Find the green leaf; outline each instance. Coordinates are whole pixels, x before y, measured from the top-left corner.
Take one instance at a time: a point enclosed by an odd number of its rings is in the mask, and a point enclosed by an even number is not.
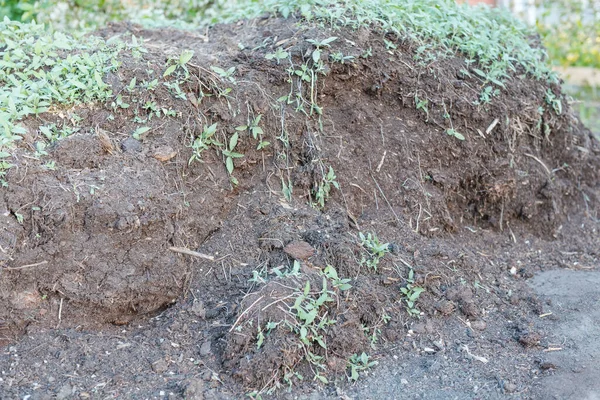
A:
[[[226,160],[226,168],[229,174],[231,175],[234,169],[233,159],[231,157],[227,157]]]
[[[238,132],[235,132],[231,137],[229,143],[229,150],[232,151],[233,151],[236,146],[238,142]]]
[[[188,63],[194,54],[194,51],[190,50],[184,50],[181,55],[179,61],[181,65],[186,64]]]
[[[166,69],[166,70],[163,75],[163,77],[166,77],[170,75],[174,72],[177,67],[177,65],[175,64],[170,66]]]
[[[142,134],[143,134],[149,131],[152,128],[148,127],[144,126],[145,127],[140,127],[135,130],[132,135],[133,138],[137,140],[140,140]]]

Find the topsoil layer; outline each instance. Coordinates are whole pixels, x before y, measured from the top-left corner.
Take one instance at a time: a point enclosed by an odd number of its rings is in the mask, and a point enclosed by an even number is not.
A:
[[[7,186],[0,191],[0,397],[8,398],[234,398],[253,391],[283,397],[314,390],[342,397],[352,370],[348,362],[353,355],[368,354],[371,361],[392,357],[406,371],[436,355],[451,364],[439,378],[440,396],[445,388],[486,398],[510,391],[531,398],[537,375],[550,373],[540,357],[554,346],[535,322],[548,311],[524,283],[538,271],[554,268],[595,269],[599,264],[600,144],[571,112],[559,88],[515,74],[490,104],[476,104],[485,83],[462,72],[466,64],[462,57],[418,61],[414,43],[374,30],[331,31],[291,19],[261,19],[212,28],[206,36],[192,32],[144,30],[136,26],[118,25],[97,33],[105,37],[143,38],[148,51],[139,58],[123,52],[119,71],[105,78],[130,106],[90,105],[45,114],[22,122],[28,131],[12,163]],[[43,157],[33,155],[34,143],[40,140],[39,125],[78,125],[79,132],[55,143]],[[322,71],[303,79],[301,65],[312,66],[313,45],[306,40],[335,38],[321,59],[340,52],[352,60],[325,63]],[[187,79],[182,71],[162,79],[167,59],[186,50],[194,50]],[[375,234],[384,245],[385,255],[373,269],[358,234]],[[191,143],[216,122],[214,141],[193,163]],[[352,287],[346,290],[321,276],[328,264]],[[411,315],[402,289],[423,288]],[[545,101],[548,89],[564,104],[559,116]],[[290,60],[266,59],[280,46],[292,56]],[[150,129],[137,140],[131,137],[142,118]],[[297,305],[315,313],[313,326],[300,316]],[[233,158],[233,180],[226,169],[228,150],[243,156]],[[139,83],[159,78],[156,90],[142,90]],[[162,85],[180,79],[182,94]],[[357,361],[354,369],[364,375],[370,368]],[[462,134],[465,140],[447,134],[449,128]],[[135,76],[138,89],[126,89]],[[270,142],[257,151],[260,140]]]

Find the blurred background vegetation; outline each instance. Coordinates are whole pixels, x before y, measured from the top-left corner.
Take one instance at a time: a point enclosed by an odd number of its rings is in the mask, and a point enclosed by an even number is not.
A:
[[[226,2],[232,2],[237,0],[65,0],[0,0],[0,17],[6,16],[11,19],[25,22],[33,20],[47,24],[51,29],[67,31],[72,34],[78,32],[82,34],[112,21],[128,20],[149,27],[170,26],[192,29],[216,21]],[[568,67],[588,67],[600,70],[600,2],[593,0],[537,0],[537,27],[547,51],[551,63],[557,66]],[[579,110],[583,120],[593,131],[600,134],[600,88],[592,86],[572,86],[567,85],[566,89],[576,100],[574,107]]]

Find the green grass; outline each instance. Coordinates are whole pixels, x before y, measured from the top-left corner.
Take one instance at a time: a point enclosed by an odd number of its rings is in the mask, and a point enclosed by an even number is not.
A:
[[[0,50],[0,148],[8,147],[26,131],[18,122],[27,116],[36,115],[49,111],[52,107],[107,100],[112,94],[111,88],[103,80],[105,74],[118,68],[116,55],[122,48],[122,44],[108,44],[97,38],[77,40],[68,35],[57,32],[51,34],[46,31],[43,25],[32,23],[24,24],[6,19],[0,23],[0,43],[4,43]]]
[[[265,14],[281,15],[286,18],[297,13],[306,20],[319,22],[335,27],[347,27],[355,29],[366,26],[375,28],[384,33],[392,33],[401,38],[409,38],[419,44],[417,52],[423,59],[433,59],[458,53],[463,55],[474,72],[486,81],[501,86],[511,73],[526,74],[540,80],[558,81],[547,62],[545,51],[532,45],[529,39],[534,31],[505,11],[482,6],[472,7],[457,4],[452,0],[420,0],[408,1],[376,0],[372,1],[354,0],[269,0],[265,1],[242,1],[229,3],[219,18],[211,21],[233,21],[243,18],[253,18]]]

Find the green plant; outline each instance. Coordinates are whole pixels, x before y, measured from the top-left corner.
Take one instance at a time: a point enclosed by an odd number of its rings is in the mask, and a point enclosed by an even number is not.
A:
[[[349,283],[352,279],[339,279],[337,272],[334,267],[328,265],[323,271],[323,275],[332,282],[333,287],[337,288],[341,291],[345,291],[350,289],[353,287]]]
[[[324,357],[315,353],[312,348],[315,344],[326,351],[325,334],[328,327],[336,322],[328,316],[328,308],[326,303],[335,302],[332,292],[328,290],[327,278],[323,275],[321,290],[314,294],[311,291],[311,286],[309,281],[307,281],[302,292],[297,292],[294,303],[289,309],[290,314],[294,316],[294,321],[292,322],[285,320],[285,325],[293,332],[297,335],[304,354],[314,374],[314,378],[324,383],[328,383],[327,378],[321,374],[327,368],[323,362]]]
[[[237,158],[242,158],[245,156],[242,154],[234,151],[238,143],[239,133],[236,131],[230,138],[226,147],[227,148],[222,149],[222,153],[225,158],[225,165],[228,173],[230,177],[231,182],[234,186],[238,184],[238,180],[233,176],[234,164],[233,160]]]
[[[248,123],[250,124],[236,127],[236,131],[242,132],[245,131],[249,131],[254,139],[259,141],[257,148],[257,150],[261,150],[265,148],[270,145],[270,142],[263,140],[264,131],[259,125],[262,115],[260,114]]]
[[[416,302],[420,296],[425,290],[424,288],[415,285],[414,276],[414,270],[410,268],[408,277],[405,282],[407,282],[405,287],[400,288],[404,300],[406,304],[406,309],[409,315],[418,317],[420,313],[416,306]]]
[[[330,54],[330,57],[331,61],[343,64],[354,61],[355,57],[350,55],[346,56],[341,52],[338,52]]]
[[[326,175],[322,176],[322,179],[317,183],[315,185],[312,191],[312,195],[315,201],[310,203],[320,208],[324,208],[325,202],[329,199],[332,186],[339,190],[339,185],[336,179],[335,173],[331,165]]]
[[[217,74],[220,78],[227,80],[232,83],[236,83],[234,76],[236,69],[235,67],[230,67],[229,69],[225,70],[219,67],[215,66],[210,66],[211,70]]]
[[[378,361],[370,361],[370,357],[366,353],[362,352],[360,356],[356,354],[352,355],[348,361],[347,366],[350,370],[350,375],[347,375],[348,380],[355,383],[358,379],[360,374],[359,373],[368,369],[378,364]]]
[[[457,131],[453,128],[450,128],[446,130],[446,134],[450,136],[452,136],[459,140],[464,141],[465,139],[464,135]]]
[[[188,62],[189,62],[195,53],[191,50],[183,50],[179,57],[169,57],[167,61],[167,68],[163,74],[163,78],[171,75],[177,71],[183,71],[184,76],[185,78],[189,77],[189,71],[187,67]]]
[[[307,39],[307,43],[308,42],[312,44],[316,47],[312,53],[312,57],[314,65],[317,66],[322,63],[321,56],[323,49],[331,47],[331,43],[337,39],[337,37],[330,37],[320,41],[312,39]]]
[[[289,53],[281,48],[282,47],[278,47],[276,51],[273,53],[268,53],[264,56],[267,60],[271,60],[275,59],[276,60],[278,65],[280,64],[280,61],[289,57]]]
[[[479,100],[475,103],[478,104],[490,104],[491,102],[492,97],[499,95],[500,91],[499,89],[493,87],[488,85],[482,91],[479,96]]]
[[[359,262],[360,266],[365,266],[376,271],[380,261],[389,251],[389,243],[381,243],[376,234],[370,233],[365,234],[360,231],[358,235],[363,251],[363,253]]]
[[[0,152],[9,153],[12,146],[27,131],[18,122],[26,117],[47,112],[53,104],[67,105],[107,100],[112,94],[110,87],[102,79],[105,74],[118,68],[117,55],[126,45],[116,39],[108,43],[99,38],[89,37],[78,39],[62,33],[48,33],[43,25],[34,23],[25,24],[5,19],[0,24],[0,43],[2,43],[2,58],[0,62]],[[69,135],[75,132],[76,128],[64,126],[43,129],[43,133],[52,141]],[[2,168],[4,172],[11,167],[5,161]]]
[[[562,114],[562,103],[560,99],[554,94],[550,88],[548,88],[545,94],[545,102],[552,107],[556,114],[558,115]]]
[[[189,160],[188,164],[190,164],[194,161],[202,161],[201,155],[203,151],[209,149],[213,144],[219,147],[223,145],[214,139],[217,127],[217,123],[208,126],[204,126],[203,130],[199,136],[195,137],[190,147],[192,148],[192,155]]]
[[[415,105],[417,110],[422,110],[426,115],[426,123],[429,119],[429,117],[428,106],[429,102],[428,99],[420,99],[418,95],[416,93],[414,97]]]

